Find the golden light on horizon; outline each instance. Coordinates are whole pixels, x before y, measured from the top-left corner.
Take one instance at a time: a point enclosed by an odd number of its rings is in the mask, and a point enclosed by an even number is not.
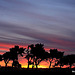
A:
[[[48,68],[48,66],[42,65],[38,65],[38,68]],[[21,67],[23,68],[27,68],[29,66],[27,65],[23,66]],[[32,68],[32,65],[30,65],[29,68]],[[36,68],[36,66],[33,67]]]

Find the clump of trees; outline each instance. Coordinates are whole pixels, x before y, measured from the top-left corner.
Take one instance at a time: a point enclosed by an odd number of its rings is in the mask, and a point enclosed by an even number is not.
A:
[[[29,45],[27,50],[27,54],[25,58],[27,58],[28,62],[28,67],[29,69],[29,65],[33,65],[33,68],[35,64],[36,68],[38,68],[39,63],[43,60],[47,58],[49,54],[47,53],[49,52],[46,52],[43,46],[45,45],[41,44],[35,44],[35,47],[32,43],[32,45]],[[29,48],[30,48],[30,49],[29,50]]]
[[[0,55],[0,61],[4,60],[5,64],[5,67],[7,67],[7,65],[11,59],[13,61],[12,66],[13,68],[13,66],[16,67],[21,67],[21,64],[19,64],[18,59],[18,55],[19,55],[23,56],[24,50],[27,48],[19,48],[19,46],[16,46],[13,48],[8,49],[11,51],[5,53],[2,55]]]
[[[24,55],[25,57],[24,58],[28,60],[28,69],[31,64],[33,69],[35,65],[37,69],[38,68],[38,64],[39,65],[41,61],[49,61],[49,67],[50,69],[53,62],[55,63],[53,67],[58,66],[56,65],[60,65],[60,68],[65,65],[70,65],[70,69],[72,66],[75,62],[74,58],[75,60],[75,55],[74,54],[68,55],[66,55],[65,57],[64,52],[59,51],[56,49],[50,49],[49,52],[46,52],[44,48],[44,45],[40,43],[41,44],[37,44],[33,45],[35,44],[28,45],[28,46],[27,50],[26,48],[19,48],[19,46],[15,46],[14,48],[10,48],[9,51],[10,52],[7,52],[2,55],[0,55],[0,61],[4,60],[5,64],[5,67],[7,67],[7,65],[11,59],[13,61],[12,66],[13,67],[21,68],[21,64],[19,63],[18,58],[19,55],[23,57]]]

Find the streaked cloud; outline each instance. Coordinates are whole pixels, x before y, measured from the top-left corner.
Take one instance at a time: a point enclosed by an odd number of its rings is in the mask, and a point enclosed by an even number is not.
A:
[[[61,49],[68,50],[69,55],[71,52],[72,54],[71,50],[72,50],[74,54],[74,52],[75,46],[74,48],[75,44],[75,13],[75,1],[73,0],[0,0],[0,43],[11,44],[16,45],[14,44],[22,45],[26,45],[34,43],[34,44],[37,43],[44,43],[46,48],[57,48],[63,50]]]

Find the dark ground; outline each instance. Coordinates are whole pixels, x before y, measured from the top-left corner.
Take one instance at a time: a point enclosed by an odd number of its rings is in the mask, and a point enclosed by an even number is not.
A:
[[[16,72],[21,73],[19,72],[30,73],[38,73],[43,72],[56,73],[75,73],[75,68],[70,68],[72,69],[66,68],[53,68],[49,69],[45,68],[33,69],[22,68],[18,68],[6,67],[1,67],[0,70],[0,72],[5,72],[3,73],[8,72]]]

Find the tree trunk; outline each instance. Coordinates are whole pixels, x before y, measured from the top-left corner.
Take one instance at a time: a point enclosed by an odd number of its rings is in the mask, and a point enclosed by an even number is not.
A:
[[[60,67],[61,69],[61,64]]]
[[[50,63],[49,68],[51,68],[51,60]]]
[[[37,65],[37,60],[35,60],[35,64],[37,69],[38,67],[37,68],[38,63]]]
[[[72,65],[73,64],[70,64],[70,69]]]
[[[29,57],[28,59],[28,70],[29,68]]]
[[[28,70],[29,68],[29,62],[28,64]]]
[[[7,67],[7,65],[9,61],[10,60],[4,60],[5,64],[5,67]]]
[[[37,64],[36,63],[36,68],[38,68]]]
[[[5,67],[7,67],[7,63],[5,63]]]

